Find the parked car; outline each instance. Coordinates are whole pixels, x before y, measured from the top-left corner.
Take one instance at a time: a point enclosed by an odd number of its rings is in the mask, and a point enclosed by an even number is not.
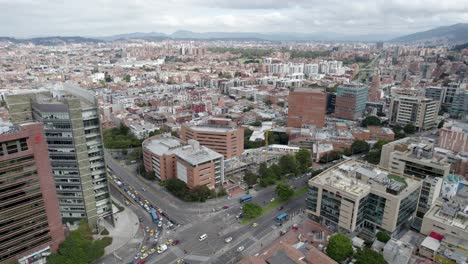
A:
[[[232,241],[232,237],[228,237],[225,239],[225,243],[230,243]]]
[[[258,223],[254,223],[253,222],[252,227],[257,227],[258,225]]]
[[[240,252],[242,252],[244,250],[244,246],[239,246],[241,247],[238,247],[237,251]]]
[[[228,205],[225,205],[221,208],[226,209],[230,208],[229,207]]]

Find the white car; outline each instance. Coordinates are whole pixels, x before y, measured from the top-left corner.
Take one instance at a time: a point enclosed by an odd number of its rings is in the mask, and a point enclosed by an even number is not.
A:
[[[136,260],[140,258],[142,254],[139,252],[134,256],[135,261]]]
[[[237,251],[240,252],[244,250],[244,246],[239,246],[241,247],[238,247]]]
[[[199,237],[199,241],[202,241],[206,239],[207,238],[207,234],[204,234]]]
[[[230,243],[232,241],[232,237],[229,237],[225,239],[225,243]]]
[[[162,227],[162,221],[159,221],[158,223],[158,227]]]
[[[158,254],[160,254],[166,251],[168,248],[166,244],[162,244],[162,245],[158,247],[158,252],[157,250]]]
[[[169,228],[173,226],[174,224],[173,223],[169,221],[167,225],[168,225]]]

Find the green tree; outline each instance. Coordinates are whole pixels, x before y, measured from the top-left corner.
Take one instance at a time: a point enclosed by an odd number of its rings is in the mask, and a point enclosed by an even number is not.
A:
[[[407,134],[414,134],[416,132],[416,128],[413,124],[409,123],[407,124],[403,127],[403,131]]]
[[[116,128],[109,129],[104,131],[103,136],[104,142],[104,146],[109,149],[125,149],[130,148],[141,147],[141,141],[139,140],[131,133],[129,128],[122,124],[120,127]]]
[[[359,264],[387,264],[387,263],[384,258],[383,255],[376,252],[369,248],[365,247],[364,249],[358,249],[355,255],[356,262],[354,263]]]
[[[365,159],[367,161],[370,163],[374,164],[378,164],[380,161],[381,151],[379,150],[375,150],[373,149],[366,154]]]
[[[356,154],[365,152],[369,151],[369,147],[370,148],[368,143],[362,140],[356,140],[352,143],[351,148],[351,154]]]
[[[361,125],[362,127],[373,126],[380,126],[382,125],[380,119],[378,117],[374,116],[368,116],[362,120]]]
[[[326,251],[326,252],[330,257],[336,261],[340,262],[345,260],[349,257],[352,256],[353,252],[352,243],[350,239],[344,235],[340,233],[337,233],[330,238]]]
[[[104,255],[104,248],[113,241],[109,238],[97,240],[93,240],[92,233],[87,223],[83,220],[80,224],[77,230],[71,231],[67,237],[59,246],[58,252],[50,255],[47,259],[47,263],[58,264],[85,264],[90,263]]]
[[[387,141],[383,140],[379,140],[373,145],[372,149],[379,150],[381,150],[384,145],[388,143]]]
[[[249,219],[253,219],[260,216],[262,213],[262,207],[256,204],[249,202],[247,203],[245,203],[242,207],[242,211],[245,218]]]
[[[295,158],[298,164],[300,172],[303,173],[307,171],[312,165],[311,152],[306,149],[301,149],[295,154]]]
[[[168,179],[170,180],[166,180],[165,183],[164,183],[167,190],[176,196],[182,199],[185,197],[188,191],[188,187],[187,187],[186,183],[178,179]]]
[[[383,231],[379,231],[376,235],[377,240],[385,243],[388,242],[391,238],[389,234],[387,232]]]
[[[257,182],[258,176],[255,174],[249,171],[247,171],[244,176],[244,180],[247,184],[250,187],[256,184]]]
[[[130,82],[131,78],[131,76],[127,74],[127,75],[124,76],[123,80],[127,82]]]
[[[280,168],[282,176],[283,175],[290,174],[290,173],[295,175],[298,173],[299,169],[295,156],[291,155],[284,155],[279,159],[279,163],[278,164]]]
[[[281,107],[284,107],[285,105],[285,103],[280,101],[281,102],[277,102],[277,105]]]
[[[272,104],[271,100],[267,99],[265,102],[266,105],[269,106]]]
[[[341,152],[337,151],[331,151],[320,158],[319,162],[322,163],[327,163],[336,160],[340,159],[342,156]]]
[[[188,195],[190,199],[188,200],[194,201],[205,202],[212,194],[211,190],[205,185],[195,186],[192,190],[190,190]]]
[[[262,122],[257,120],[258,121],[255,121],[249,124],[252,126],[260,127],[262,124]]]
[[[281,201],[285,201],[290,199],[294,194],[294,190],[288,185],[284,183],[278,183],[275,191]]]

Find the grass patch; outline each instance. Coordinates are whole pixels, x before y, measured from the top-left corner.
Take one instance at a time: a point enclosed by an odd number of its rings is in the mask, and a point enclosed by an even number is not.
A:
[[[389,174],[387,177],[392,180],[400,183],[403,183],[406,188],[407,186],[407,184],[405,179],[403,179],[405,178],[394,174]]]
[[[262,208],[262,215],[267,214],[268,213],[282,205],[288,201],[280,201],[279,199],[275,199],[275,201],[271,202]],[[296,190],[290,200],[293,199],[294,199],[306,193],[308,189],[307,187],[303,187],[303,188]],[[247,219],[245,218],[241,220],[241,224],[246,225],[244,224],[248,224],[254,220],[255,219]],[[261,216],[261,215],[259,216],[260,218]]]

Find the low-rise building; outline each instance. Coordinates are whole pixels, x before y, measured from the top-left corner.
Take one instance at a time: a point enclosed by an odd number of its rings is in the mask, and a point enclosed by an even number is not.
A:
[[[150,134],[151,133],[159,129],[159,128],[154,125],[154,124],[147,122],[142,121],[140,122],[136,122],[128,124],[128,128],[129,127],[132,134],[136,137],[141,140],[147,138]]]
[[[176,137],[156,136],[143,141],[144,159],[144,164],[146,172],[153,172],[155,177],[162,181],[175,178],[179,179],[185,182],[189,188],[193,188],[197,186],[205,185],[210,188],[212,188],[224,182],[224,157],[220,154],[206,147],[202,146],[196,140],[189,140],[187,145]]]
[[[383,254],[384,258],[388,263],[397,264],[408,264],[410,261],[413,251],[413,247],[411,244],[398,240],[394,239],[390,239],[385,245],[383,250]]]
[[[198,125],[191,125],[185,124],[181,126],[180,136],[182,140],[187,141],[191,139],[196,140],[203,146],[207,147],[223,155],[227,159],[240,156],[244,150],[244,131],[243,127],[238,127],[229,119],[224,119],[218,118],[216,119],[210,119],[206,124]]]
[[[383,170],[371,165],[354,160],[347,160],[326,170],[309,181],[309,190],[307,198],[308,213],[315,219],[326,225],[345,232],[353,232],[364,227],[373,231],[380,229],[393,233],[405,223],[413,219],[416,210],[422,182],[418,179],[412,179]]]
[[[424,216],[422,224],[421,233],[425,235],[429,235],[434,232],[442,236],[441,245],[454,249],[459,248],[466,250],[468,250],[468,209],[467,205],[468,203],[468,189],[466,185],[460,189],[456,195],[449,200],[438,200]]]

